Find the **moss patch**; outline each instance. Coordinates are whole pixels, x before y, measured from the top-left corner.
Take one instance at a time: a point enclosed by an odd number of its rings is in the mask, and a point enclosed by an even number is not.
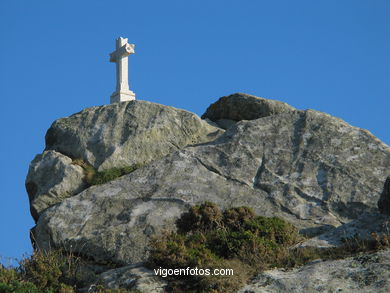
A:
[[[85,175],[85,180],[90,186],[94,185],[98,185],[106,183],[122,176],[130,173],[143,166],[140,164],[135,164],[131,166],[112,168],[102,171],[97,171],[93,166],[81,159],[75,159],[72,163],[82,167],[84,171]]]
[[[135,164],[135,165],[119,168],[113,168],[99,172],[96,172],[89,182],[92,185],[97,185],[106,183],[122,176],[130,173],[141,167],[141,165],[139,164]]]

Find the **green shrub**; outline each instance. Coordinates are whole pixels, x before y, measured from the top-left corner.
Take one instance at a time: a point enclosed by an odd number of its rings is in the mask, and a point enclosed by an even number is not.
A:
[[[52,250],[48,252],[40,251],[35,251],[33,255],[20,261],[18,268],[0,268],[0,292],[8,292],[33,293],[37,292],[48,293],[73,293],[76,280],[75,273],[77,269],[78,258],[71,253],[66,253],[62,250]]]
[[[44,291],[38,289],[33,283],[13,280],[11,283],[6,283],[0,282],[0,293],[40,293]]]
[[[233,230],[240,230],[243,226],[244,224],[248,223],[256,218],[256,216],[254,212],[251,208],[247,207],[235,207],[224,211],[224,218],[223,220],[225,225],[229,228]]]
[[[75,293],[77,289],[85,287],[85,284],[80,283],[78,272],[81,265],[81,259],[72,253],[63,249],[51,250],[47,252],[41,251],[35,251],[32,256],[24,259],[19,263],[19,267],[15,268],[5,268],[0,265],[0,293]],[[99,293],[137,293],[133,290],[121,289],[106,289],[100,285],[95,290]]]
[[[16,270],[12,269],[7,269],[3,267],[0,264],[0,283],[8,284],[15,280],[19,280],[19,276]]]
[[[66,261],[61,252],[57,251],[44,252],[38,251],[31,256],[31,258],[27,258],[23,260],[20,265],[20,269],[25,279],[35,284],[41,288],[48,288],[52,287],[55,288],[59,287],[60,282],[60,278],[62,275],[62,270],[66,265]]]
[[[28,280],[23,280],[22,276],[18,270],[13,268],[5,268],[0,266],[0,293],[9,293],[13,292],[22,293],[36,293],[40,292],[38,288],[32,283],[27,281]]]
[[[174,278],[168,277],[174,292],[234,292],[244,284],[255,270],[267,268],[281,262],[280,256],[286,251],[287,247],[298,242],[302,238],[298,233],[297,229],[285,221],[277,218],[268,218],[256,216],[252,209],[245,207],[241,207],[228,209],[223,212],[214,204],[209,201],[201,205],[192,207],[177,220],[177,233],[170,233],[152,241],[152,248],[148,265],[153,268],[159,267],[177,269],[190,267],[207,268],[211,269],[218,268],[232,268],[235,276],[182,276]]]
[[[215,204],[206,201],[206,202],[199,206],[193,206],[189,211],[185,213],[177,220],[176,225],[180,233],[187,233],[191,231],[204,231],[216,228],[222,226],[222,214],[219,208]]]

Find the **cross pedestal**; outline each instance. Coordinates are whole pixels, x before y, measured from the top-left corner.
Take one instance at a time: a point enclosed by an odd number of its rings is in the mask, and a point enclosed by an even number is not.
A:
[[[135,93],[129,89],[128,78],[128,55],[135,53],[134,49],[135,45],[133,44],[128,44],[128,39],[120,37],[116,41],[116,50],[110,54],[110,62],[116,62],[116,77],[117,79],[116,90],[111,96],[110,101],[111,103],[128,101],[135,100]]]

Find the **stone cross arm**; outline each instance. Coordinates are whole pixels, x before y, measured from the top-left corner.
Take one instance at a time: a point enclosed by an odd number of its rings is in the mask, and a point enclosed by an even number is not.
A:
[[[115,51],[110,54],[110,62],[116,62],[120,60],[121,58],[129,56],[131,54],[135,53],[135,49],[134,51],[135,46],[134,44],[130,44],[126,43],[126,44],[119,48]]]

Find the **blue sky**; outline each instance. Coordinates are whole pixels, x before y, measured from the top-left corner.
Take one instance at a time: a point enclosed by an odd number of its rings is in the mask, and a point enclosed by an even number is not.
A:
[[[36,154],[43,152],[45,132],[56,118],[68,116],[87,107],[106,104],[115,88],[115,64],[109,63],[108,54],[114,50],[116,37],[123,36],[136,45],[136,53],[129,58],[130,87],[136,93],[137,98],[185,109],[201,115],[210,104],[222,96],[237,92],[242,92],[283,101],[301,109],[314,109],[326,112],[341,118],[353,125],[367,129],[386,143],[390,145],[390,98],[390,0],[335,0],[319,1],[286,0],[260,1],[250,0],[108,1],[0,0],[0,94],[2,105],[0,109],[1,144],[0,187],[0,254],[6,263],[5,257],[20,258],[23,253],[31,253],[28,231],[34,224],[29,213],[28,198],[23,186],[29,163]]]

